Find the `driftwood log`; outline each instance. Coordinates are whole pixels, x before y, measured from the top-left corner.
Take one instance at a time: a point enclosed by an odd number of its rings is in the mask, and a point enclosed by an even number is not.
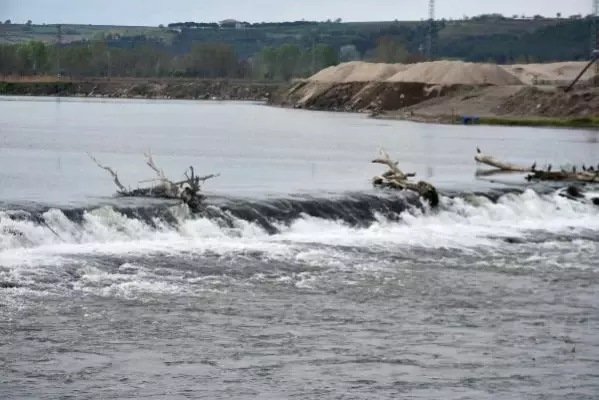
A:
[[[174,182],[168,179],[162,170],[155,164],[150,151],[145,156],[147,165],[155,172],[157,178],[138,182],[143,183],[154,182],[154,186],[133,189],[125,187],[120,181],[116,170],[108,166],[101,164],[95,157],[88,153],[88,155],[94,162],[99,167],[107,171],[112,177],[115,184],[118,188],[117,195],[125,197],[142,197],[164,199],[172,199],[179,200],[186,204],[193,212],[197,212],[200,208],[204,196],[201,192],[201,183],[221,175],[219,174],[214,174],[203,176],[196,176],[194,170],[193,166],[189,166],[189,172],[184,173],[186,179]]]
[[[515,172],[528,173],[526,177],[527,181],[565,181],[587,183],[599,183],[599,166],[596,168],[592,166],[588,167],[584,165],[580,168],[572,167],[571,171],[563,168],[554,171],[551,164],[544,168],[538,170],[536,162],[529,167],[516,165],[499,160],[491,156],[483,154],[477,146],[477,153],[474,158],[479,163],[495,168],[495,170],[491,170],[487,174],[504,172],[507,173]]]
[[[424,181],[414,182],[409,181],[409,178],[415,177],[415,173],[405,173],[399,169],[398,162],[391,161],[388,154],[383,150],[381,148],[380,156],[371,162],[388,166],[389,170],[380,176],[373,177],[372,182],[374,187],[381,188],[388,188],[402,190],[409,190],[415,192],[430,203],[429,204],[433,207],[437,207],[439,203],[439,196],[436,188],[429,183]]]

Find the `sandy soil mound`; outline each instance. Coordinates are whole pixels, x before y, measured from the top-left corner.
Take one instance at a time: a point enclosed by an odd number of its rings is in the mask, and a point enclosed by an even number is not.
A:
[[[350,75],[357,65],[362,64],[362,62],[356,61],[344,63],[335,66],[331,66],[320,71],[308,79],[309,81],[313,81],[331,83],[335,83],[344,82],[346,78]]]
[[[540,81],[547,81],[551,83],[563,83],[572,81],[580,73],[587,63],[586,61],[574,61],[572,62],[561,62],[542,64],[523,64],[505,65],[501,67],[507,71],[515,75],[526,84],[532,84],[535,77]],[[591,79],[595,73],[595,68],[589,68],[581,78],[583,80]]]
[[[408,68],[408,65],[397,64],[373,63],[353,61],[326,68],[309,78],[310,81],[324,82],[329,83],[366,82],[383,81],[399,72]]]
[[[350,74],[345,78],[345,82],[361,82],[384,81],[401,71],[408,69],[409,65],[399,64],[371,63],[361,63],[356,65]]]
[[[387,80],[391,82],[421,82],[432,84],[452,85],[456,84],[471,85],[485,84],[494,85],[518,85],[523,83],[516,76],[495,64],[487,64],[471,63],[460,61],[448,61],[444,60],[440,61],[427,62],[410,65],[406,70],[399,72]]]
[[[578,89],[567,93],[557,90],[542,89],[535,87],[526,87],[513,95],[503,100],[501,104],[495,109],[498,115],[523,116],[569,117],[575,117],[594,116],[599,115],[599,88]]]
[[[353,61],[327,68],[312,76],[309,80],[315,82],[338,83],[361,82],[379,82],[383,81],[396,82],[418,82],[430,84],[452,85],[456,84],[473,85],[485,84],[494,85],[517,85],[522,83],[517,77],[506,69],[494,64],[469,63],[460,61],[438,61],[413,64],[394,64],[372,63]]]

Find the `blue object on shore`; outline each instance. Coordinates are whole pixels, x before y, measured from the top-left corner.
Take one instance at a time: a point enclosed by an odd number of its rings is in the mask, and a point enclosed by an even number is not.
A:
[[[462,122],[462,124],[466,125],[468,124],[472,124],[479,121],[479,117],[475,116],[461,116]]]

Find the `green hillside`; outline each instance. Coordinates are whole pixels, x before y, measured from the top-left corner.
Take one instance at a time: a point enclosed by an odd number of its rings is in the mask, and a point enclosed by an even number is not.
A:
[[[85,40],[93,40],[103,35],[116,34],[123,36],[130,36],[145,35],[155,37],[170,38],[173,34],[157,27],[125,26],[91,25],[65,24],[61,25],[62,35],[62,42],[67,43]],[[17,44],[29,41],[41,41],[47,43],[55,43],[57,40],[57,25],[50,25],[0,24],[0,43],[11,44]]]
[[[58,31],[57,25],[13,24],[0,24],[0,74],[36,75],[59,72],[73,76],[178,76],[277,79],[306,76],[319,69],[342,62],[354,60],[395,63],[417,62],[424,59],[428,33],[432,32],[432,54],[434,59],[460,59],[468,61],[505,63],[522,62],[545,62],[588,59],[590,55],[591,35],[593,21],[591,17],[574,16],[567,18],[508,18],[493,13],[460,20],[414,21],[381,21],[377,22],[305,21],[248,24],[236,21],[225,23],[177,22],[158,27],[76,25],[60,25],[61,45],[57,47]]]

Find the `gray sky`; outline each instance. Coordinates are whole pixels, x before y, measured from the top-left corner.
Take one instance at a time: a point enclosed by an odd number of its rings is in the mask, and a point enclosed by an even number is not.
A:
[[[228,18],[256,22],[265,21],[318,20],[341,18],[346,21],[393,20],[419,20],[426,17],[428,12],[428,0],[213,0],[0,0],[0,20],[10,19],[17,23],[23,23],[29,19],[36,23],[71,23],[127,25],[155,25],[181,21],[194,21],[213,22]],[[570,0],[562,2],[555,0],[504,0],[500,1],[480,0],[437,0],[437,18],[456,18],[484,13],[501,13],[505,15],[517,14],[554,16],[559,11],[565,16],[580,13],[584,15],[591,13],[592,0]]]

